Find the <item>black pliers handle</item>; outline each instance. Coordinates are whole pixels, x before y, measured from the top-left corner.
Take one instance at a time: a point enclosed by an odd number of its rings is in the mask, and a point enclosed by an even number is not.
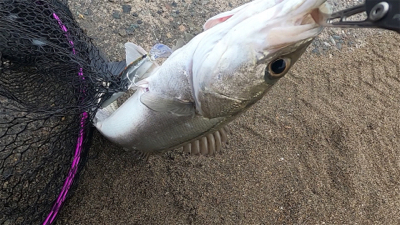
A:
[[[354,28],[379,28],[391,30],[395,31],[400,33],[400,0],[365,0],[364,4],[353,7],[336,12],[328,16],[326,26],[331,27]],[[360,13],[364,13],[364,11],[367,15],[367,19],[362,21],[346,21],[347,18]]]

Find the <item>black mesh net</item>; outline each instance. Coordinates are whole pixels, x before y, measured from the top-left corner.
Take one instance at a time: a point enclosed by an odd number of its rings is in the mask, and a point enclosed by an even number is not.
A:
[[[65,2],[46,0],[0,0],[0,224],[29,224],[52,223],[82,166],[89,146],[91,129],[90,122],[100,103],[101,98],[119,90],[119,86],[114,75],[124,67],[124,63],[110,63],[105,59],[79,27],[75,21]]]

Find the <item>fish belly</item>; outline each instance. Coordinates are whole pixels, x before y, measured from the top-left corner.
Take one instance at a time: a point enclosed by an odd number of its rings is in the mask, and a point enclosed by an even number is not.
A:
[[[105,137],[111,141],[128,149],[149,153],[154,153],[174,148],[189,142],[204,135],[214,131],[223,125],[226,120],[225,118],[216,118],[210,119],[197,115],[193,117],[189,116],[177,116],[168,112],[157,112],[150,109],[141,103],[140,96],[143,92],[137,91],[128,100],[106,119],[95,124],[97,128]]]

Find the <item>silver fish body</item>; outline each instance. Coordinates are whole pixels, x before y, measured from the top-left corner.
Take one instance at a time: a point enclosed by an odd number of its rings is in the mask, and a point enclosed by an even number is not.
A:
[[[101,110],[96,116],[95,125],[100,132],[110,140],[126,148],[146,153],[154,153],[179,147],[191,143],[197,153],[200,145],[205,154],[210,153],[207,149],[212,148],[212,153],[221,138],[218,130],[231,121],[264,96],[267,91],[290,69],[311,42],[322,30],[318,23],[322,15],[327,14],[326,0],[255,0],[231,11],[220,14],[208,20],[204,26],[205,31],[192,39],[189,43],[178,49],[159,67],[153,70],[150,76],[137,83],[138,90],[119,108],[106,116]]]

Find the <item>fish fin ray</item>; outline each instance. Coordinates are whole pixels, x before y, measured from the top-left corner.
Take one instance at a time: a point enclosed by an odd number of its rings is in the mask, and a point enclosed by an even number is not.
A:
[[[191,152],[191,143],[187,143],[189,144],[185,144],[183,147],[183,151],[186,153],[190,154]]]
[[[219,132],[221,136],[221,140],[222,146],[223,146],[227,145],[228,141],[228,137],[227,137],[228,135],[224,127],[220,129]]]
[[[160,112],[169,112],[174,114],[178,116],[194,116],[195,112],[194,108],[193,103],[189,102],[183,102],[177,99],[163,97],[154,93],[148,91],[144,93],[143,93],[140,98],[141,102],[149,108],[155,111]]]
[[[150,153],[141,151],[140,150],[132,149],[128,149],[128,151],[132,151],[132,153],[134,156],[135,157],[140,160],[143,160],[144,162],[148,162],[150,155]]]
[[[213,134],[208,134],[207,137],[208,151],[209,155],[213,156],[214,154],[215,156],[215,140]]]
[[[219,151],[228,144],[228,137],[229,133],[227,127],[223,127],[217,131],[214,132],[193,141],[183,146],[183,151],[190,154],[195,155],[212,156],[216,155],[214,154]]]
[[[215,141],[215,151],[217,152],[221,150],[222,143],[221,138],[219,131],[217,131],[213,134]]]
[[[192,142],[191,145],[191,154],[198,155],[200,155],[200,145],[199,140],[196,140]]]
[[[200,138],[199,143],[200,141],[200,154],[203,155],[209,155],[209,150],[208,145],[207,136]]]

